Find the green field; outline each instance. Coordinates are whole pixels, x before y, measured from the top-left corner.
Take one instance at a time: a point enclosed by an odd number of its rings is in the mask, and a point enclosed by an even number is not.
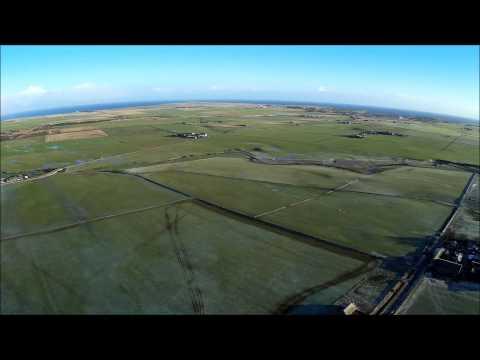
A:
[[[418,315],[452,315],[456,314],[471,315],[480,315],[480,287],[470,284],[458,284],[448,283],[424,277],[416,290],[399,310],[399,314]]]
[[[351,185],[347,190],[367,192],[398,196],[441,201],[453,203],[458,198],[470,177],[470,173],[459,171],[406,167],[401,167],[370,176],[363,176],[360,181]]]
[[[3,171],[18,171],[41,167],[50,164],[66,164],[143,150],[147,152],[159,146],[168,145],[165,149],[170,153],[210,152],[233,148],[253,149],[259,145],[274,156],[297,155],[313,158],[350,158],[354,157],[409,158],[422,160],[439,159],[475,164],[479,165],[478,138],[476,131],[464,132],[461,124],[432,124],[416,122],[411,125],[378,121],[364,122],[358,125],[343,125],[336,123],[336,118],[328,117],[310,120],[299,117],[299,110],[285,109],[255,109],[228,107],[220,107],[216,109],[196,108],[189,110],[165,107],[157,109],[132,110],[120,120],[87,124],[103,130],[109,135],[103,138],[74,140],[56,143],[45,143],[43,136],[19,140],[1,142],[1,165]],[[42,119],[2,122],[1,131],[69,121],[105,119],[105,114],[87,113],[73,117],[53,117]],[[173,131],[209,131],[209,140],[184,146],[185,141],[167,137]],[[364,139],[352,139],[344,136],[358,132],[355,128],[366,130],[390,130],[402,132],[407,137],[373,136]],[[236,124],[248,125],[244,127],[229,128],[209,127],[205,126]],[[119,116],[121,110],[109,111],[109,117]],[[140,157],[132,161],[142,162],[146,159]]]
[[[369,195],[337,192],[289,209],[284,210],[265,216],[264,220],[289,227],[334,242],[367,252],[390,256],[402,256],[418,250],[425,244],[426,238],[439,228],[450,212],[450,208],[446,206],[406,199],[396,198],[380,198]]]
[[[98,173],[89,175],[77,175],[61,174],[36,181],[10,185],[2,187],[2,214],[1,231],[2,237],[48,229],[102,216],[118,213],[128,210],[139,209],[150,206],[165,204],[185,198],[180,195],[160,188],[134,177]]]
[[[185,192],[194,196],[249,215],[256,216],[289,205],[295,206],[262,216],[263,220],[284,226],[337,243],[368,252],[391,256],[405,255],[418,249],[424,245],[426,238],[439,228],[451,210],[449,206],[433,202],[432,200],[455,202],[468,180],[469,173],[463,172],[415,168],[400,168],[373,175],[361,175],[343,170],[314,166],[274,166],[255,164],[242,159],[214,158],[209,159],[133,169],[149,178]],[[359,180],[338,192],[328,194],[328,190],[346,184],[353,180]],[[313,199],[304,203],[295,204],[308,199]]]
[[[233,178],[241,180],[246,180],[276,184],[283,185],[281,184],[303,187],[325,189],[334,188],[347,182],[359,178],[358,174],[347,171],[334,168],[315,166],[292,165],[286,166],[272,166],[254,163],[242,158],[218,157],[213,158],[168,164],[155,165],[143,168],[138,168],[130,169],[130,172],[148,174],[163,171],[175,172],[183,174],[204,175],[211,175],[211,177]]]
[[[362,266],[361,261],[342,256],[220,215],[192,204],[183,204],[137,214],[127,215],[50,234],[2,241],[2,312],[7,313],[120,313],[124,314],[143,313],[176,313],[180,314],[199,313],[271,313],[292,295],[336,278]],[[323,290],[327,296],[328,291],[335,291],[333,286]],[[191,302],[199,303],[199,310]]]
[[[63,131],[84,126],[103,130],[108,136],[96,138],[46,142],[45,135],[0,141],[1,176],[20,175],[33,169],[66,167],[66,171],[45,178],[1,185],[1,287],[2,313],[68,313],[175,314],[276,313],[301,304],[328,308],[359,281],[375,256],[400,259],[420,253],[429,236],[438,230],[449,214],[471,175],[471,169],[459,164],[435,166],[433,160],[479,165],[479,131],[466,131],[463,124],[370,118],[347,125],[337,121],[350,119],[348,115],[315,113],[275,106],[263,109],[252,105],[196,104],[189,108],[173,105],[100,111],[1,122],[1,133],[22,132],[48,124]],[[261,164],[260,159],[279,162],[294,159],[328,161],[331,166]],[[475,224],[475,200],[469,199],[469,217],[461,216],[464,232],[471,235]],[[406,136],[369,135],[364,140],[347,137],[366,130],[396,131]],[[208,132],[208,139],[193,140],[171,136],[180,132]],[[367,172],[358,169],[379,162],[388,165],[377,171]],[[242,150],[255,154],[257,162],[250,161]],[[223,210],[205,205],[201,200],[220,206]],[[350,168],[339,165],[346,161],[354,161]]]

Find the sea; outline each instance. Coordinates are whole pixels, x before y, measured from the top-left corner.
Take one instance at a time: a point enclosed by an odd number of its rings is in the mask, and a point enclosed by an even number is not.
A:
[[[271,100],[257,100],[227,99],[223,100],[213,99],[197,99],[185,100],[146,101],[123,102],[81,105],[46,109],[15,113],[1,116],[1,121],[24,118],[64,114],[68,114],[78,112],[92,112],[100,110],[104,110],[135,107],[148,107],[169,104],[194,102],[229,103],[259,104],[270,105],[299,106],[320,106],[333,108],[341,110],[351,111],[355,110],[360,111],[365,111],[370,114],[379,116],[412,117],[433,118],[441,121],[471,123],[478,123],[478,120],[449,115],[400,109],[396,109],[370,106],[332,103]]]

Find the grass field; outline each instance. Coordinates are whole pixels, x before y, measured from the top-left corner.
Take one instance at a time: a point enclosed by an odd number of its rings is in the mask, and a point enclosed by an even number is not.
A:
[[[473,284],[461,284],[447,283],[437,280],[428,278],[424,278],[416,290],[399,310],[399,314],[418,315],[461,315],[480,315],[480,287]]]
[[[477,176],[470,190],[470,192],[466,194],[465,199],[459,211],[458,215],[452,225],[452,228],[456,236],[466,238],[480,243],[480,200],[479,177]]]
[[[164,164],[142,168],[129,170],[132,172],[145,173],[145,174],[163,171],[178,172],[191,174],[206,175],[229,178],[233,178],[241,180],[247,180],[277,184],[293,185],[299,187],[309,187],[323,189],[328,189],[336,187],[344,183],[359,178],[357,174],[348,171],[331,168],[315,166],[292,165],[284,166],[278,165],[272,166],[254,163],[242,158],[237,158],[218,157],[213,158],[168,164]]]
[[[148,178],[173,187],[196,197],[207,200],[216,204],[253,216],[293,202],[300,201],[312,196],[312,191],[308,191],[304,189],[291,186],[254,181],[195,174],[175,172],[161,172],[159,173],[149,174]]]
[[[125,313],[272,313],[286,299],[309,288],[335,279],[362,266],[360,261],[332,253],[316,247],[227,218],[192,204],[185,204],[129,215],[36,237],[28,237],[2,242],[2,312],[7,313]],[[322,291],[335,291],[333,285]]]
[[[368,252],[391,256],[401,256],[419,250],[425,243],[426,237],[433,234],[441,225],[450,212],[450,208],[446,206],[406,199],[396,198],[379,198],[369,195],[338,192],[316,199],[293,208],[282,210],[262,218],[267,221],[285,226],[347,246]]]
[[[401,167],[370,176],[362,176],[360,181],[350,186],[348,190],[360,191],[391,195],[434,200],[449,202],[454,202],[460,195],[470,176],[470,173],[459,171],[406,167]]]
[[[466,172],[424,168],[402,167],[371,175],[358,174],[346,170],[317,166],[294,165],[284,166],[279,165],[271,166],[253,163],[245,159],[237,158],[218,157],[205,159],[167,164],[154,165],[146,167],[130,169],[129,172],[146,174],[166,171],[196,175],[209,175],[219,177],[240,179],[279,184],[285,184],[303,187],[323,189],[331,189],[355,180],[360,180],[350,185],[347,190],[398,196],[453,202],[457,199],[469,178],[470,174]]]
[[[449,206],[435,203],[431,200],[454,202],[459,196],[468,179],[469,174],[465,172],[410,168],[404,167],[372,175],[355,174],[349,171],[315,166],[274,166],[255,164],[242,159],[214,158],[133,169],[151,179],[178,189],[194,196],[252,216],[264,215],[262,219],[361,250],[391,256],[398,256],[413,252],[425,244],[426,237],[438,230],[451,210]],[[359,180],[337,192],[328,194],[328,190],[344,185],[355,180]],[[293,204],[293,206],[270,214],[267,212]]]
[[[121,110],[37,119],[1,122],[1,131],[24,129],[44,124],[71,121],[73,127],[83,126],[78,121],[116,119],[95,123],[95,127],[109,135],[105,138],[81,139],[58,143],[58,148],[52,147],[55,143],[45,144],[41,136],[20,140],[1,142],[2,171],[18,171],[41,167],[47,163],[64,164],[142,150],[168,144],[170,152],[175,152],[177,145],[179,153],[184,154],[183,142],[165,136],[175,131],[209,131],[209,139],[191,146],[193,151],[210,152],[232,148],[242,148],[249,150],[260,145],[275,156],[282,156],[294,154],[317,158],[385,157],[421,159],[441,159],[475,164],[479,164],[478,142],[476,131],[464,132],[462,124],[432,124],[415,122],[411,125],[402,125],[398,123],[371,121],[348,125],[337,124],[336,118],[308,119],[299,117],[299,110],[283,109],[263,109],[231,107],[180,109],[165,107],[154,109],[127,110],[123,116]],[[352,139],[344,136],[358,132],[357,128],[365,130],[390,130],[403,132],[407,137],[373,136],[364,139]],[[224,127],[240,123],[248,126],[231,128]]]
[[[2,237],[38,231],[124,211],[167,203],[184,198],[180,195],[158,187],[133,177],[97,173],[90,175],[75,175],[63,174],[50,177],[41,180],[5,186],[1,188],[2,193],[1,232]]]
[[[446,219],[468,180],[470,172],[435,168],[428,160],[435,159],[478,165],[479,128],[467,131],[464,124],[431,123],[409,120],[404,122],[363,116],[349,125],[338,122],[351,119],[348,115],[315,113],[281,107],[260,108],[252,105],[202,104],[198,103],[111,110],[1,122],[0,162],[2,177],[22,173],[33,169],[67,167],[66,172],[17,184],[1,184],[2,313],[65,313],[180,314],[267,313],[282,312],[294,304],[322,306],[326,309],[359,281],[366,269],[368,256],[353,255],[356,249],[370,254],[401,258],[420,251],[428,236],[432,235]],[[289,159],[387,161],[420,160],[425,168],[395,165],[383,172],[368,174],[337,168],[309,165],[268,165],[248,161],[238,150],[254,152],[260,157]],[[256,220],[236,216],[227,210],[220,211],[154,183],[148,179],[228,209],[248,215]],[[285,230],[279,231],[261,221],[278,225],[326,240],[330,245],[314,240],[304,241]],[[347,137],[368,130],[395,131],[407,136],[368,135],[364,140]],[[208,139],[193,140],[172,136],[180,132],[208,132]],[[465,231],[470,234],[475,223],[463,216]],[[43,134],[19,139],[14,136],[31,136],[34,128]],[[106,136],[90,137],[90,130]]]

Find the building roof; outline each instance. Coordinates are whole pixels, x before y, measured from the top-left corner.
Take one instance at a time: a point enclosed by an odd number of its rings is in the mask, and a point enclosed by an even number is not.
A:
[[[352,315],[358,312],[359,310],[358,306],[355,303],[351,302],[344,310],[344,314],[347,315]]]

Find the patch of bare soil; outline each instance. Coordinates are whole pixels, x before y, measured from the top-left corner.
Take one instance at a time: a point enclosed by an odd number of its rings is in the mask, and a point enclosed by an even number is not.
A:
[[[50,129],[48,132],[49,135],[58,134],[70,133],[80,131],[84,131],[97,130],[93,127],[83,126],[84,127],[80,127],[61,129]]]
[[[100,129],[93,129],[89,130],[82,130],[70,132],[66,132],[54,134],[49,134],[45,136],[45,142],[54,142],[70,140],[79,139],[95,138],[100,137],[108,136],[109,135]]]

